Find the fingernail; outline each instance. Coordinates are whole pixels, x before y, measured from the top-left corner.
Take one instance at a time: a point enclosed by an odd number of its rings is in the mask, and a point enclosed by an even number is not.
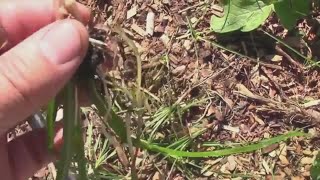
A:
[[[46,56],[48,60],[55,64],[64,64],[75,59],[81,59],[79,58],[75,58],[80,56],[81,54],[82,46],[81,41],[81,37],[80,33],[72,22],[63,20],[59,22],[50,29],[42,39],[40,43],[40,46],[42,50],[44,55]]]

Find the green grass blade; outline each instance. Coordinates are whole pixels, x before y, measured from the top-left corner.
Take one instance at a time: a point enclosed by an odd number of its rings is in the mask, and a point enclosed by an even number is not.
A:
[[[149,145],[147,141],[142,141],[138,142],[141,147],[148,150],[157,152],[174,157],[191,157],[195,158],[212,157],[217,157],[235,154],[245,153],[255,151],[280,142],[292,137],[299,136],[306,136],[307,134],[301,132],[295,131],[291,132],[288,132],[287,134],[264,140],[260,141],[259,143],[247,145],[245,146],[240,146],[232,148],[218,150],[214,151],[200,152],[195,152],[179,151],[151,144],[150,143]]]
[[[312,167],[310,171],[312,179],[315,180],[320,180],[320,152],[318,152],[318,153]]]
[[[47,115],[46,119],[47,123],[46,129],[47,127],[47,137],[48,147],[51,152],[53,149],[54,143],[54,139],[55,129],[54,131],[55,126],[55,122],[57,110],[57,106],[55,100],[56,99],[52,99],[49,103],[47,107]]]
[[[63,122],[64,120],[63,137],[64,141],[62,149],[61,159],[59,163],[57,176],[57,180],[63,180],[67,177],[71,162],[73,154],[73,138],[75,126],[75,122],[78,120],[77,117],[78,116],[77,111],[76,96],[76,92],[75,83],[71,80],[66,86],[63,93],[65,99],[64,104],[64,113],[63,118],[64,116]]]
[[[90,79],[89,81],[88,79],[88,86],[91,98],[94,103],[98,109],[99,113],[100,116],[104,117],[107,115],[111,118],[108,118],[108,123],[110,126],[114,131],[120,138],[122,142],[127,142],[127,134],[126,132],[125,123],[111,108],[109,111],[103,97],[99,94],[96,88],[94,80]],[[111,114],[106,114],[109,113]]]
[[[79,117],[78,115],[78,124],[76,125],[75,132],[75,136],[74,140],[76,145],[76,158],[78,165],[79,176],[79,180],[87,180],[88,178],[87,174],[87,170],[86,166],[87,164],[84,152],[84,144],[82,134],[82,130]]]

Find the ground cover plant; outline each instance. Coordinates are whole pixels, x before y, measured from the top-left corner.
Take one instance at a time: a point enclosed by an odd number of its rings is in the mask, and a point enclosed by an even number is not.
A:
[[[60,161],[54,164],[54,168],[42,169],[34,178],[43,178],[64,179],[72,174],[79,179],[250,179],[320,179],[320,158],[318,152],[320,144],[319,131],[320,114],[319,36],[319,1],[303,0],[227,0],[223,1],[207,0],[191,0],[179,1],[161,0],[147,1],[85,0],[81,1],[92,9],[92,21],[88,26],[91,44],[83,65],[61,93],[64,100],[63,107],[57,107],[55,100],[51,101],[45,111],[49,143],[47,148],[52,149],[54,124],[58,109],[63,108],[64,136],[64,144]],[[68,15],[81,21],[73,5],[74,1],[57,1],[57,15],[63,19]],[[84,86],[93,106],[80,107],[78,94]]]

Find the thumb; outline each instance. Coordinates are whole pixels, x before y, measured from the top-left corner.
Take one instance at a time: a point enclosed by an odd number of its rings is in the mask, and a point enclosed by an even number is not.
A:
[[[44,105],[60,91],[68,80],[72,77],[82,60],[88,47],[88,34],[84,26],[76,20],[61,20],[53,23],[43,28],[4,54],[0,58],[0,133],[3,133],[14,126],[20,121],[24,119],[39,108],[40,106]]]

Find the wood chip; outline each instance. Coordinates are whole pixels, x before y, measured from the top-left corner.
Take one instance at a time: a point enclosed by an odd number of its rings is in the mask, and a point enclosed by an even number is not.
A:
[[[261,150],[262,152],[262,154],[266,154],[271,152],[278,148],[279,146],[279,144],[273,144],[271,145],[266,147]]]
[[[198,20],[198,18],[194,17],[193,16],[190,20],[192,24],[196,23]]]
[[[266,174],[271,174],[272,172],[267,162],[263,159],[262,164],[262,165],[266,172]]]
[[[296,177],[291,177],[291,180],[305,180],[305,178],[301,176],[294,176]]]
[[[312,156],[313,155],[312,152],[313,151],[311,151],[307,149],[308,150],[304,150],[301,152],[305,155]]]
[[[206,116],[208,116],[206,117],[210,116],[215,113],[216,109],[214,106],[210,106],[208,109]]]
[[[184,65],[183,65],[176,67],[172,72],[172,74],[176,75],[182,73],[186,70],[186,66]]]
[[[219,12],[223,12],[224,9],[222,7],[212,3],[211,8]]]
[[[136,24],[132,24],[131,27],[132,31],[133,30],[141,36],[145,36],[146,34],[146,32],[140,27]]]
[[[146,33],[151,36],[153,36],[154,32],[154,23],[155,13],[151,11],[149,11],[147,15],[146,22]]]
[[[277,55],[268,55],[264,58],[266,58],[266,60],[274,62],[281,62],[283,60],[283,56]]]
[[[314,163],[313,162],[313,158],[307,157],[303,157],[300,162],[302,165],[306,165]]]
[[[169,46],[170,38],[165,34],[163,34],[160,38],[160,39],[167,48]]]
[[[155,173],[152,178],[152,180],[161,180],[162,179],[159,172],[158,171],[156,172]]]
[[[288,160],[285,156],[281,155],[280,154],[279,159],[282,165],[289,165],[289,161]]]
[[[228,130],[233,132],[238,133],[240,132],[240,128],[238,127],[225,126],[227,125],[223,126],[223,129]]]
[[[255,114],[251,113],[252,116],[255,121],[260,125],[265,125],[265,122],[257,116]]]
[[[171,0],[162,0],[163,5],[164,4],[171,5]]]
[[[235,157],[233,156],[228,156],[227,161],[228,159],[227,165],[226,163],[226,167],[229,171],[233,172],[231,171],[234,171],[237,165],[236,160],[235,162]]]
[[[255,98],[255,95],[242,84],[237,84],[236,86],[238,90],[241,94],[246,96],[249,97]]]
[[[129,19],[137,14],[137,6],[134,6],[134,7],[127,11],[127,19]]]
[[[192,46],[192,42],[189,40],[185,40],[183,44],[183,46],[187,51],[191,49]]]
[[[312,107],[315,106],[320,105],[320,100],[312,100],[314,101],[310,101],[308,102],[303,104],[303,107],[306,108]]]

